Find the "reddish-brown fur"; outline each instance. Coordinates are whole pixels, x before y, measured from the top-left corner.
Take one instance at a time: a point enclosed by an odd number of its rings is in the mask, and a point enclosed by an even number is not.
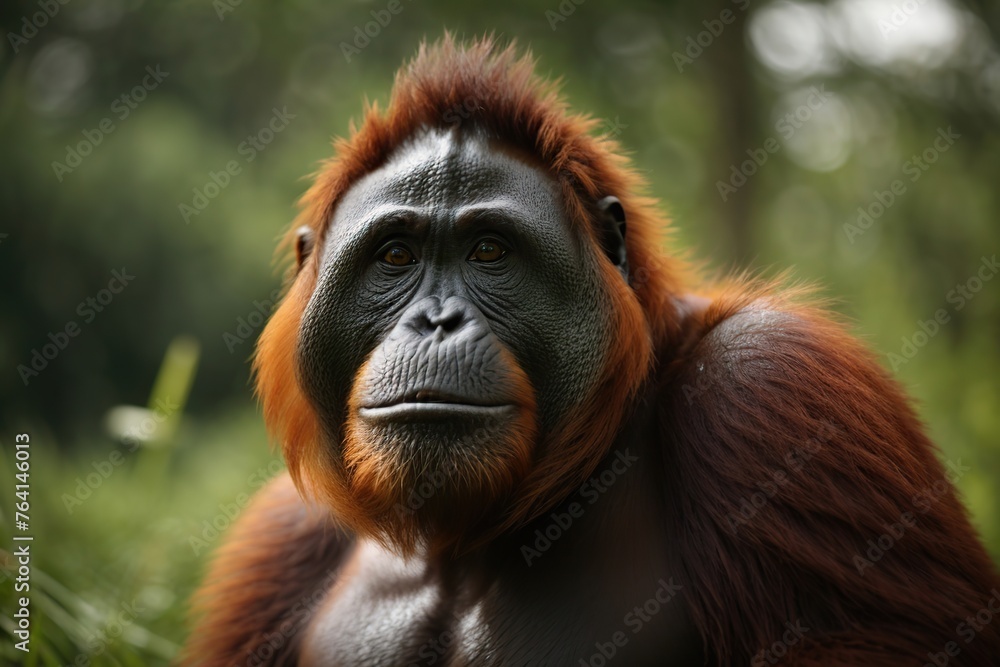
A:
[[[1000,582],[950,484],[923,513],[914,510],[914,497],[946,477],[933,447],[896,384],[828,313],[800,304],[805,296],[738,279],[722,285],[704,283],[682,262],[663,253],[665,221],[613,139],[592,137],[596,121],[569,113],[552,86],[534,77],[531,61],[486,39],[463,49],[447,36],[437,47],[422,47],[415,61],[399,74],[386,112],[370,107],[360,128],[336,143],[336,157],[322,167],[293,228],[308,224],[321,239],[338,200],[358,178],[380,166],[395,148],[421,126],[446,126],[446,113],[474,102],[473,123],[542,166],[559,184],[567,217],[596,246],[593,202],[608,193],[617,195],[628,215],[627,242],[632,284],[626,287],[608,263],[604,275],[618,316],[620,334],[598,387],[575,417],[543,443],[504,520],[468,537],[474,544],[527,522],[565,497],[594,471],[640,390],[662,402],[664,530],[678,544],[686,604],[715,665],[745,665],[782,637],[785,623],[800,620],[810,629],[783,660],[789,665],[921,665],[950,641],[960,642],[961,653],[948,664],[990,666],[1000,654],[1000,617],[965,644],[956,634],[956,625],[983,606]],[[188,647],[188,661],[203,665],[230,665],[262,640],[290,603],[312,591],[341,558],[345,542],[322,515],[305,513],[285,482],[278,482],[242,520],[219,555],[199,600],[204,620]],[[318,277],[315,254],[300,268],[260,340],[254,366],[266,421],[281,445],[297,488],[332,510],[339,524],[358,535],[375,536],[369,505],[390,500],[373,483],[363,487],[375,496],[362,503],[344,462],[332,457],[320,434],[316,416],[295,378],[295,348],[301,316]],[[854,560],[908,510],[917,520],[881,559],[859,575]],[[748,525],[733,527],[732,519],[778,470],[787,474]],[[362,460],[353,462],[387,487],[404,482]],[[789,471],[788,452],[809,446],[811,456],[799,471]],[[451,535],[450,548],[475,547]],[[261,596],[257,586],[271,587],[276,597]]]
[[[665,306],[680,287],[671,269],[675,261],[658,254],[661,228],[653,201],[636,194],[638,178],[630,171],[615,141],[590,136],[597,122],[583,116],[570,115],[552,86],[535,77],[530,58],[518,58],[512,46],[498,53],[489,39],[463,50],[449,38],[433,49],[423,46],[415,60],[399,74],[385,115],[374,105],[366,112],[363,124],[349,139],[336,141],[336,157],[324,165],[302,202],[304,210],[292,230],[309,225],[321,239],[338,200],[355,180],[383,164],[392,151],[422,126],[448,127],[448,113],[475,104],[472,121],[506,145],[536,160],[559,183],[569,218],[595,246],[599,243],[590,222],[594,204],[602,193],[617,192],[629,212],[628,253],[638,271],[632,290],[616,279],[613,267],[604,266],[620,334],[597,390],[587,399],[579,417],[559,428],[556,440],[546,443],[502,523],[481,535],[452,536],[452,540],[482,540],[528,520],[578,487],[603,457],[632,397],[649,374],[654,341],[663,340],[670,321]],[[332,458],[316,430],[316,419],[297,384],[289,382],[298,324],[316,279],[316,256],[304,264],[290,291],[261,336],[255,361],[258,388],[268,425],[282,445],[289,469],[296,483],[333,507],[338,519],[361,534],[375,534],[372,516],[362,507],[342,461]],[[294,246],[294,230],[286,240],[286,246]]]
[[[995,568],[979,542],[932,446],[896,383],[829,313],[770,294],[734,287],[717,296],[689,337],[690,343],[663,371],[670,403],[665,405],[665,485],[672,508],[664,528],[680,539],[690,613],[723,664],[743,664],[782,637],[785,622],[800,620],[811,629],[781,664],[812,665],[922,665],[953,641],[962,651],[948,665],[995,665],[1000,657],[1000,616],[967,644],[955,631],[959,623],[983,607],[999,587]],[[885,553],[859,574],[856,557],[868,558],[869,540],[876,541],[909,511],[913,522]],[[731,519],[744,509],[743,501],[762,491],[774,493],[745,526]],[[810,455],[797,470],[785,459],[792,449]],[[776,471],[785,471],[787,482],[773,485]]]
[[[326,486],[347,485],[350,490],[350,505],[334,506],[334,514],[360,517],[352,528],[360,534],[370,535],[390,547],[395,546],[407,552],[413,551],[422,533],[452,537],[442,547],[450,546],[469,534],[463,528],[477,523],[486,509],[492,509],[530,469],[537,439],[536,406],[534,392],[529,379],[513,357],[504,350],[515,388],[512,392],[522,415],[507,427],[502,437],[479,443],[484,450],[476,459],[477,465],[466,471],[456,497],[431,495],[418,512],[407,509],[407,498],[422,480],[413,478],[402,471],[409,469],[398,458],[406,455],[401,447],[369,447],[373,439],[365,422],[354,417],[362,404],[360,395],[365,367],[358,371],[349,402],[348,418],[343,444],[343,467],[336,466]],[[343,470],[351,471],[347,481]]]
[[[351,542],[332,521],[327,510],[304,505],[289,477],[284,475],[273,481],[256,496],[239,521],[226,537],[226,542],[215,557],[212,567],[194,601],[194,606],[205,612],[195,625],[180,664],[228,667],[235,665],[293,665],[303,633],[336,577],[338,566]]]

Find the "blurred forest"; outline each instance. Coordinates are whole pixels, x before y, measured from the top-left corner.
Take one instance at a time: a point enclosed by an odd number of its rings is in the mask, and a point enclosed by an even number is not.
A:
[[[165,665],[183,640],[185,604],[222,529],[281,462],[269,447],[252,394],[247,360],[282,280],[272,255],[311,173],[362,110],[362,99],[387,100],[394,72],[424,38],[436,39],[445,28],[468,37],[490,32],[532,48],[542,73],[561,78],[572,107],[592,113],[629,151],[673,220],[675,245],[720,273],[748,269],[770,277],[791,266],[796,279],[816,283],[911,393],[945,460],[955,463],[957,484],[994,557],[1000,559],[1000,289],[1000,244],[1000,4],[985,0],[673,1],[522,0],[478,4],[445,0],[251,2],[247,0],[39,0],[3,3],[0,20],[5,43],[0,50],[0,281],[0,396],[0,549],[8,550],[13,527],[14,434],[32,437],[33,651],[26,656],[13,648],[13,569],[0,569],[0,663],[62,665],[84,656],[94,665]]]

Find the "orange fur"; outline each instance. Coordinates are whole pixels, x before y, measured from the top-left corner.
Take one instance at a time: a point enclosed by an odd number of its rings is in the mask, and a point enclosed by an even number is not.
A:
[[[663,254],[665,224],[615,141],[592,136],[596,121],[569,112],[553,85],[535,77],[531,59],[497,47],[490,37],[463,48],[448,36],[435,47],[422,46],[415,60],[400,72],[385,112],[372,104],[352,136],[335,142],[336,156],[325,164],[302,201],[302,213],[293,228],[310,226],[319,246],[342,195],[421,127],[446,127],[449,110],[473,107],[469,120],[496,142],[536,162],[557,183],[568,220],[598,253],[595,202],[608,193],[619,197],[627,214],[628,285],[604,262],[599,286],[613,309],[615,340],[602,341],[609,352],[595,388],[568,420],[548,434],[536,434],[533,420],[525,418],[497,454],[469,471],[468,487],[485,487],[497,499],[507,497],[504,514],[486,517],[464,534],[442,529],[438,549],[470,550],[537,517],[569,495],[596,469],[640,394],[660,416],[658,438],[643,445],[662,459],[662,507],[649,508],[674,544],[686,608],[712,665],[748,664],[781,636],[786,622],[801,618],[811,630],[784,658],[790,665],[914,665],[955,639],[956,625],[979,610],[998,578],[950,484],[892,550],[861,576],[852,560],[913,505],[914,495],[941,482],[945,471],[900,389],[842,326],[816,305],[800,305],[806,292],[739,278],[717,284],[698,283],[685,263]],[[259,342],[254,365],[266,422],[283,449],[293,480],[304,496],[334,510],[336,522],[358,535],[379,538],[385,529],[403,552],[414,548],[413,526],[395,522],[392,513],[416,479],[386,452],[370,448],[366,432],[349,418],[339,434],[324,433],[296,378],[295,350],[301,318],[318,279],[316,253],[303,262]],[[222,552],[199,599],[206,618],[187,653],[214,667],[256,645],[303,587],[314,586],[341,561],[346,542],[323,520],[312,518],[290,498],[287,482],[281,482],[242,519]],[[821,433],[825,439],[802,474],[775,488],[752,525],[735,531],[730,522],[773,474],[788,467],[787,457]],[[984,627],[951,664],[990,665],[1000,653],[1000,621]],[[518,378],[522,414],[534,414],[534,393],[526,377]],[[256,587],[272,592],[276,577],[288,587],[270,601]],[[438,506],[426,514],[461,524],[449,510]],[[267,665],[294,659],[294,646]],[[291,582],[283,570],[287,559],[296,564]],[[284,245],[294,247],[294,230]]]
[[[322,474],[328,477],[324,486],[324,494],[337,516],[350,517],[352,529],[409,553],[415,549],[422,534],[435,533],[441,541],[456,543],[463,537],[462,531],[492,510],[506,497],[527,472],[532,462],[537,434],[535,396],[527,376],[510,354],[503,351],[508,360],[505,366],[514,373],[513,383],[517,389],[512,392],[519,414],[499,439],[486,443],[475,432],[471,438],[478,447],[474,461],[462,450],[455,452],[456,460],[453,470],[425,470],[426,463],[418,465],[424,473],[417,477],[410,474],[415,465],[400,458],[417,454],[405,454],[405,447],[372,447],[368,424],[356,417],[365,365],[358,371],[350,399],[342,465],[328,467]],[[434,483],[433,474],[459,478],[448,485],[453,487],[448,494],[432,492],[418,497],[421,504],[419,512],[408,504],[419,484]],[[348,491],[346,499],[340,490],[345,487]]]
[[[598,252],[594,201],[614,192],[628,212],[627,248],[631,269],[631,286],[617,280],[612,266],[603,266],[602,287],[609,292],[618,339],[609,345],[610,355],[594,392],[583,399],[577,417],[560,426],[536,451],[534,465],[520,485],[505,517],[480,535],[465,538],[483,540],[528,521],[556,503],[593,473],[627,412],[630,400],[647,379],[655,352],[652,341],[664,341],[675,324],[669,295],[679,293],[682,264],[661,251],[664,229],[653,200],[636,194],[645,187],[613,139],[591,136],[598,123],[590,117],[570,113],[553,85],[536,77],[531,56],[517,57],[514,44],[500,50],[490,37],[463,49],[449,35],[433,48],[422,46],[415,59],[398,74],[386,112],[371,104],[361,124],[349,138],[335,141],[336,157],[326,162],[302,201],[302,210],[283,246],[294,247],[294,231],[304,224],[316,231],[318,248],[340,197],[358,178],[382,165],[392,151],[422,127],[447,127],[448,112],[460,105],[475,107],[469,120],[508,148],[532,157],[558,184],[568,219]],[[374,535],[375,519],[356,502],[360,488],[347,483],[343,466],[316,429],[317,418],[294,381],[294,344],[297,328],[316,280],[316,255],[306,261],[260,340],[254,364],[266,421],[276,440],[281,443],[293,478],[301,489],[337,508],[338,519],[361,534]],[[353,471],[370,481],[388,473],[363,466],[355,437]],[[506,488],[519,471],[514,469],[490,471],[492,488]],[[379,493],[378,512],[383,516],[388,493]],[[402,485],[403,479],[382,479],[384,485]]]
[[[196,622],[180,659],[181,664],[203,667],[272,666],[292,664],[305,628],[312,620],[328,590],[335,580],[338,569],[350,545],[350,538],[339,531],[330,519],[328,511],[304,504],[287,475],[281,475],[256,495],[233,529],[227,533],[225,544],[215,555],[211,569],[193,601]]]

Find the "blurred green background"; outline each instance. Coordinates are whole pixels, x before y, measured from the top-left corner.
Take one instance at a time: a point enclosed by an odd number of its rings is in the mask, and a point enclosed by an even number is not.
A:
[[[493,31],[535,51],[541,73],[561,77],[573,107],[591,112],[629,151],[674,220],[676,251],[689,250],[719,273],[746,268],[771,276],[790,266],[797,278],[818,283],[911,392],[944,458],[968,467],[957,483],[993,555],[1000,558],[1000,325],[1000,283],[991,260],[1000,249],[1000,7],[994,2],[839,0],[832,2],[517,1],[481,4],[432,0],[389,0],[325,2],[40,0],[3,4],[0,58],[0,276],[2,280],[0,518],[3,550],[13,532],[14,434],[31,434],[31,494],[33,650],[27,657],[12,648],[14,596],[10,570],[0,570],[0,662],[40,664],[166,664],[184,638],[184,606],[224,528],[280,462],[270,449],[253,399],[247,359],[280,279],[272,251],[318,161],[330,154],[330,136],[346,133],[364,98],[386,100],[394,71],[424,37],[435,39],[446,28],[469,37]]]

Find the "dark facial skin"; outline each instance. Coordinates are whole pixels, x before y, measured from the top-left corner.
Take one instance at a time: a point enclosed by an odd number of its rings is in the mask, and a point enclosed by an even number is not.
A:
[[[338,442],[347,415],[347,397],[359,368],[362,391],[356,416],[377,446],[407,451],[398,460],[460,476],[469,457],[490,457],[507,445],[504,432],[525,415],[523,383],[516,382],[520,367],[534,389],[539,431],[543,438],[588,394],[601,368],[610,337],[608,296],[597,273],[601,255],[567,224],[552,180],[538,168],[481,138],[432,130],[401,148],[387,164],[358,181],[338,204],[326,239],[322,240],[318,283],[303,317],[299,351],[301,380],[333,444]],[[623,219],[612,196],[600,204],[608,211],[609,255],[624,268]]]
[[[582,402],[600,375],[611,339],[610,300],[597,263],[610,260],[627,280],[623,211],[614,196],[594,203],[605,223],[598,248],[567,222],[554,183],[544,172],[513,154],[482,139],[435,130],[402,147],[389,162],[354,185],[338,205],[327,238],[318,244],[320,278],[303,317],[299,353],[301,379],[336,452],[343,431],[362,429],[364,454],[391,459],[393,469],[442,472],[443,484],[418,512],[441,514],[463,490],[452,488],[490,460],[502,465],[511,429],[534,417],[524,399],[524,387],[533,388],[538,426],[533,448]],[[616,649],[623,665],[662,664],[663,655],[696,660],[699,652],[679,598],[665,604],[636,636],[628,614],[670,581],[672,555],[658,523],[657,455],[635,443],[654,443],[652,415],[644,410],[623,431],[599,471],[610,470],[620,455],[649,460],[622,475],[544,557],[526,562],[523,547],[537,544],[537,531],[553,530],[551,513],[465,557],[421,553],[405,559],[370,540],[358,540],[341,571],[341,582],[310,624],[302,651],[301,665],[444,664],[512,665],[517,664],[574,664],[598,650],[594,642],[628,634],[628,645]],[[482,488],[470,488],[467,497],[481,503],[491,496]],[[555,511],[565,514],[570,503],[587,506],[588,500],[577,495]]]

